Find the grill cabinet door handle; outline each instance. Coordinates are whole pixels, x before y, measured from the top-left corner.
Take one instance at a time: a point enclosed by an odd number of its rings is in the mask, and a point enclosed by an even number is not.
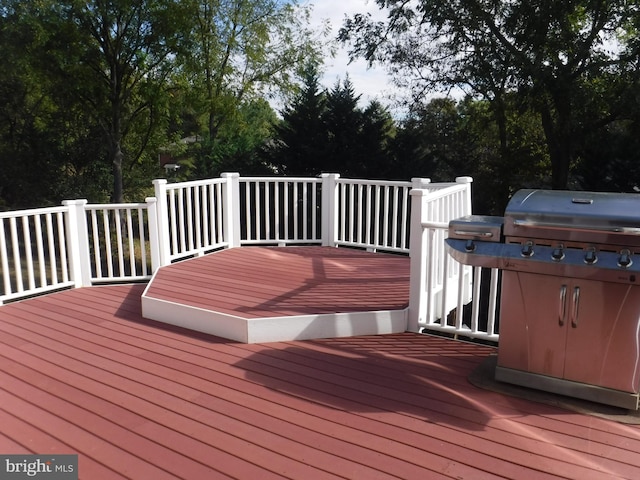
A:
[[[566,317],[566,296],[567,286],[563,284],[560,289],[559,315],[559,325],[562,326],[564,325]]]
[[[575,286],[573,294],[573,304],[571,320],[571,324],[573,328],[577,328],[578,324],[579,304],[580,294],[580,286]]]

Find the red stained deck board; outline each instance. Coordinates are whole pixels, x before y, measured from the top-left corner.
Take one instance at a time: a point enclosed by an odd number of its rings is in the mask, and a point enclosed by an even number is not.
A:
[[[307,348],[296,350],[296,362],[307,366],[316,365],[323,365],[327,368],[336,368],[336,371],[344,371],[357,372],[357,379],[373,382],[375,378],[383,378],[385,385],[402,390],[402,382],[413,390],[425,367],[430,369],[430,379],[435,382],[445,382],[456,389],[461,393],[473,394],[480,396],[484,393],[486,403],[508,406],[504,401],[504,397],[489,392],[479,392],[469,385],[465,377],[456,376],[452,377],[451,372],[463,373],[466,369],[469,373],[475,364],[473,360],[474,355],[453,359],[439,355],[434,355],[435,359],[431,360],[428,355],[423,355],[421,361],[414,356],[415,364],[409,365],[403,363],[402,371],[406,374],[415,375],[415,379],[399,378],[397,372],[384,362],[376,362],[374,369],[355,360],[349,360],[348,369],[339,361],[334,361],[327,355],[322,355],[326,350],[321,350],[322,354],[314,354],[314,350],[308,347],[313,343],[307,342]],[[602,443],[602,456],[611,454],[610,443],[622,447],[630,442],[623,436],[615,435],[591,429],[589,435],[591,440],[596,439]],[[564,432],[557,434],[558,443],[582,444],[586,445],[589,441],[584,435],[588,433],[583,429],[577,429],[569,434],[564,427]],[[553,430],[553,419],[546,424],[546,429],[532,424],[527,427],[532,434],[543,433],[548,436]],[[518,428],[512,428],[512,424],[498,421],[494,422],[497,429],[518,433]],[[636,451],[640,446],[640,438],[636,438],[630,443],[631,451]],[[456,414],[473,421],[476,414],[466,415],[459,409]],[[535,413],[543,414],[542,406],[535,405]],[[636,465],[640,465],[640,455],[632,461]],[[517,415],[519,411],[512,409],[511,415]],[[438,400],[438,395],[432,395],[431,399]],[[529,402],[522,402],[521,408],[526,406]],[[277,344],[273,344],[273,348],[279,351]],[[596,444],[591,443],[592,452]],[[550,415],[555,410],[549,409]],[[445,396],[440,400],[447,401]],[[564,415],[564,419],[571,415]],[[602,425],[611,425],[607,422]],[[464,360],[469,357],[471,361]],[[575,415],[581,419],[581,415]],[[510,403],[515,400],[509,399]],[[437,368],[443,366],[447,368]]]
[[[358,250],[323,247],[244,247],[240,249],[231,249],[167,266],[157,273],[147,292],[147,296],[249,318],[381,310],[401,310],[407,307],[409,291],[409,259],[403,256],[388,254],[375,254]]]
[[[384,386],[375,384],[371,381],[360,384],[358,378],[350,378],[341,380],[337,377],[338,373],[326,375],[316,369],[313,376],[313,387],[309,384],[309,379],[303,375],[286,360],[276,368],[288,370],[287,383],[295,382],[296,386],[290,391],[302,390],[306,388],[316,388],[344,398],[348,397],[358,403],[374,405],[381,411],[396,409],[410,415],[417,411],[428,411],[433,403],[426,390],[423,394],[415,386],[404,391],[400,389],[388,388],[388,382],[384,381]],[[456,449],[455,445],[464,445],[466,449],[463,454],[468,457],[473,455],[474,446],[466,435],[452,435],[450,430],[446,430],[454,445],[446,445],[447,449]],[[494,444],[492,448],[502,458],[510,457],[511,461],[515,461],[518,455],[518,450],[510,451],[508,435],[503,445]],[[452,410],[449,406],[450,399],[443,401],[438,407],[438,411],[430,421],[437,423],[441,421],[448,424],[451,420],[439,414],[441,410]],[[558,461],[551,458],[547,460],[549,467],[561,471],[565,465],[562,460]],[[531,467],[538,461],[529,453],[525,453]],[[458,420],[466,416],[456,411],[448,415],[455,415],[456,423],[463,423]],[[476,417],[467,424],[468,428],[482,428],[472,424],[478,421]],[[269,376],[268,367],[263,367],[262,371]],[[464,392],[460,392],[460,396],[464,398]],[[431,431],[438,429],[432,425]],[[555,446],[552,451],[559,451]]]
[[[197,474],[212,472],[207,478],[430,478],[595,478],[640,478],[640,429],[474,388],[465,378],[494,349],[441,338],[406,334],[251,345],[239,344],[142,319],[138,302],[143,286],[82,288],[0,307],[0,444],[11,450],[3,453],[80,453],[80,478],[193,478]]]
[[[76,405],[71,405],[64,411],[56,410],[55,396],[43,402],[52,414],[72,418],[81,425],[90,425],[109,437],[118,446],[126,448],[151,463],[156,459],[162,459],[163,465],[176,478],[182,473],[188,478],[208,478],[213,473],[200,462],[206,462],[224,469],[232,467],[248,476],[252,471],[253,478],[265,478],[266,473],[240,458],[245,455],[254,462],[263,459],[266,464],[261,468],[292,472],[294,479],[317,473],[315,468],[273,452],[274,445],[282,447],[283,451],[294,450],[302,445],[294,442],[276,442],[280,435],[264,430],[261,439],[260,430],[237,421],[233,422],[226,416],[202,409],[178,392],[168,394],[150,385],[143,385],[124,377],[120,378],[121,387],[115,385],[113,381],[117,374],[123,372],[117,368],[117,362],[109,362],[103,359],[99,368],[79,365],[82,361],[72,363],[69,369],[74,371],[63,379],[70,384],[81,384],[81,388],[100,398],[105,398],[117,405],[127,404],[142,416],[142,422],[133,425],[116,414],[108,424],[101,423],[105,418],[90,412],[83,411]],[[35,349],[34,356],[50,358],[53,363],[59,365],[62,358],[53,351],[45,352]],[[135,380],[143,382],[144,375],[134,370],[128,370]],[[302,455],[308,464],[312,462],[315,450]],[[251,431],[243,435],[260,443],[254,443],[242,438],[243,425]],[[46,373],[54,377],[62,375],[55,367]],[[77,447],[78,441],[74,437],[70,442]],[[109,373],[99,372],[101,368],[109,369]],[[26,361],[23,355],[17,355],[21,361]],[[150,400],[143,399],[145,390]],[[152,440],[156,439],[166,445],[160,445]],[[240,466],[232,464],[240,462],[245,464]],[[118,373],[111,374],[111,367]],[[13,390],[21,391],[14,384]],[[137,478],[153,478],[146,475]],[[89,360],[85,353],[83,360]]]

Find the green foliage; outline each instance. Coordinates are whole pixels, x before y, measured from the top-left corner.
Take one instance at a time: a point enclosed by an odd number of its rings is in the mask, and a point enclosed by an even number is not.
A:
[[[445,98],[436,98],[414,109],[408,117],[401,122],[391,146],[394,158],[388,178],[404,179],[414,177],[427,177],[436,182],[450,181],[457,176],[466,175],[474,177],[474,212],[501,215],[508,199],[518,188],[532,187],[544,183],[549,162],[544,143],[544,136],[534,112],[521,112],[507,116],[504,124],[506,144],[500,139],[503,135],[493,112],[491,102],[478,100],[468,97],[461,101]]]
[[[20,207],[56,204],[64,198],[87,198],[93,202],[136,200],[151,193],[150,180],[165,173],[158,165],[158,152],[169,152],[182,164],[170,179],[183,180],[216,176],[230,170],[259,175],[271,173],[312,176],[328,170],[352,177],[403,179],[425,176],[441,182],[462,174],[474,176],[476,212],[500,214],[510,194],[522,187],[561,187],[637,192],[640,173],[639,37],[640,15],[635,1],[494,1],[376,0],[389,14],[384,23],[359,14],[347,20],[340,38],[351,42],[354,53],[387,65],[400,85],[413,87],[406,118],[396,119],[377,101],[363,107],[349,77],[327,90],[318,82],[324,46],[323,32],[309,32],[307,3],[277,0],[110,0],[106,1],[0,0],[0,41],[4,61],[0,79],[0,207]],[[453,90],[464,92],[464,100],[434,98],[434,93]],[[278,119],[268,101],[276,98],[286,105]]]
[[[272,126],[277,120],[275,112],[265,100],[256,99],[239,105],[233,116],[229,118],[221,126],[214,140],[204,137],[202,141],[193,145],[191,153],[193,160],[193,170],[186,172],[186,178],[210,178],[215,177],[226,171],[241,171],[246,175],[262,175],[273,172],[270,166],[264,163],[260,156],[261,149],[272,135]]]
[[[285,2],[274,0],[234,0],[226,2],[207,0],[192,0],[183,2],[193,25],[181,41],[185,54],[180,57],[181,82],[187,87],[187,98],[198,130],[184,132],[203,136],[194,176],[204,177],[229,166],[257,168],[256,160],[247,151],[248,147],[256,148],[266,141],[266,131],[261,125],[265,105],[257,100],[291,90],[294,85],[292,78],[304,62],[318,58],[323,43],[305,25],[309,15],[308,7],[299,7],[297,2]],[[257,114],[255,121],[246,118],[251,111]],[[244,127],[252,123],[253,132]],[[262,133],[263,137],[255,138],[257,133]]]
[[[392,142],[397,133],[397,125],[386,107],[376,101],[371,101],[363,111],[364,121],[359,135],[360,141],[360,163],[358,167],[362,176],[374,179],[392,179],[397,178],[404,180],[411,178],[413,173],[402,178],[397,177],[398,173],[394,167],[393,162]]]
[[[413,104],[434,90],[460,89],[492,103],[491,110],[498,125],[501,145],[500,155],[506,160],[506,121],[511,112],[533,112],[543,132],[550,164],[551,187],[564,188],[570,185],[572,169],[579,165],[581,144],[592,131],[618,119],[630,93],[638,89],[637,61],[640,45],[635,34],[640,16],[636,3],[624,0],[559,2],[555,0],[499,2],[491,0],[422,1],[377,0],[378,5],[388,12],[387,22],[374,22],[370,16],[357,15],[347,20],[340,34],[342,40],[352,44],[354,55],[362,55],[371,62],[381,62],[389,66],[399,84],[411,87],[415,95]],[[505,95],[516,95],[518,102],[504,103]]]
[[[302,87],[290,104],[286,106],[282,113],[282,121],[275,124],[275,138],[272,145],[265,149],[265,157],[278,173],[295,176],[311,176],[316,175],[322,171],[324,162],[327,157],[328,134],[323,117],[326,110],[326,93],[320,86],[317,65],[309,63],[302,73]]]
[[[102,176],[99,168],[92,164],[92,159],[101,154],[100,133],[93,127],[71,91],[61,88],[55,77],[45,67],[45,52],[53,34],[46,27],[48,2],[3,2],[3,13],[0,17],[0,43],[3,47],[5,66],[0,72],[0,183],[0,202],[14,207],[56,204],[62,198],[76,198],[81,191],[82,196],[101,201],[103,197],[97,182]],[[91,184],[90,190],[79,188]]]
[[[337,81],[333,88],[326,94],[326,109],[323,115],[323,120],[328,136],[326,155],[323,164],[324,171],[335,172],[340,172],[345,176],[354,177],[364,170],[366,164],[362,154],[362,140],[361,133],[363,129],[364,121],[363,112],[357,107],[360,97],[356,95],[352,84],[348,77],[342,83]]]
[[[304,58],[315,58],[323,46],[320,35],[307,31],[308,10],[294,1],[248,0],[213,1],[209,0],[112,0],[106,1],[0,0],[0,39],[6,64],[0,75],[0,160],[5,168],[0,173],[0,204],[23,206],[57,202],[77,195],[95,201],[139,199],[153,178],[163,173],[158,166],[158,152],[179,144],[181,138],[197,136],[205,140],[182,148],[185,164],[181,174],[185,179],[210,174],[229,167],[266,171],[255,154],[268,139],[275,114],[264,99],[292,89],[292,78]]]
[[[282,113],[283,121],[276,125],[274,142],[265,152],[267,161],[273,165],[276,171],[290,175],[314,176],[324,172],[336,172],[348,177],[358,177],[381,178],[389,172],[392,159],[389,149],[390,141],[395,133],[395,125],[388,111],[377,102],[372,102],[363,111],[358,105],[360,99],[348,77],[342,82],[338,81],[330,91],[322,90],[319,84],[317,67],[310,63],[302,74],[303,87]]]

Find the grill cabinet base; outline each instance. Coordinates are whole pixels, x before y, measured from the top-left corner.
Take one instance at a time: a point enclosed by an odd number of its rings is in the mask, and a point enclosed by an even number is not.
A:
[[[640,286],[509,271],[503,271],[501,304],[500,343],[498,351],[498,368],[496,378],[502,381],[613,405],[637,409],[640,380]]]
[[[513,369],[504,367],[496,366],[495,379],[499,381],[512,384],[581,399],[614,406],[631,410],[637,410],[639,406],[639,394],[620,391],[589,384],[581,383]]]

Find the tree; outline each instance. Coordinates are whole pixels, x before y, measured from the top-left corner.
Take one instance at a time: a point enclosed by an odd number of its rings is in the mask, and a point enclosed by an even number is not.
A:
[[[491,0],[458,0],[445,2],[433,0],[376,0],[380,7],[388,10],[387,22],[373,22],[370,16],[357,15],[346,21],[340,35],[343,41],[352,42],[354,55],[362,55],[372,62],[378,61],[387,63],[400,81],[411,82],[418,98],[435,89],[459,88],[488,100],[500,128],[502,146],[507,146],[505,96],[516,91],[519,98],[536,112],[544,132],[546,145],[551,162],[552,187],[567,188],[571,167],[577,159],[579,142],[590,132],[618,118],[624,104],[638,87],[638,56],[640,49],[637,32],[640,13],[636,2],[599,0],[559,2],[553,0],[498,2]]]
[[[14,208],[55,204],[62,198],[76,198],[81,196],[99,201],[105,201],[101,191],[101,181],[105,176],[104,169],[94,161],[100,157],[103,143],[101,131],[93,123],[69,85],[62,86],[49,67],[53,53],[46,50],[56,32],[46,27],[53,22],[51,9],[44,8],[42,3],[1,0],[0,5],[0,43],[2,47],[4,62],[0,75],[0,155],[2,163],[0,170],[0,201]]]
[[[226,124],[232,124],[239,106],[249,104],[260,97],[268,96],[291,90],[295,75],[305,62],[318,58],[323,47],[321,36],[310,31],[306,26],[309,14],[308,7],[300,7],[296,0],[283,1],[275,0],[231,0],[222,2],[211,0],[189,0],[183,2],[193,26],[187,31],[182,43],[185,54],[181,59],[182,84],[193,93],[189,101],[201,126],[201,132],[188,132],[202,134],[204,138],[202,157],[214,163],[217,157],[211,154],[212,149],[218,149],[219,136]],[[202,165],[200,175],[220,168],[215,165]]]
[[[313,176],[321,172],[327,158],[328,132],[323,118],[326,111],[326,91],[319,85],[319,75],[317,63],[308,62],[301,74],[302,86],[289,105],[285,106],[282,112],[282,120],[276,123],[274,129],[274,140],[272,145],[265,149],[265,156],[268,162],[272,164],[278,173],[295,176]]]
[[[141,138],[137,151],[129,151],[129,165],[134,165],[142,155],[162,115],[158,110],[168,77],[174,66],[172,56],[176,50],[176,41],[184,18],[178,3],[167,0],[125,0],[89,1],[70,0],[49,6],[57,16],[51,16],[53,21],[48,25],[56,34],[48,46],[53,71],[65,81],[65,88],[70,88],[89,108],[96,122],[102,127],[106,139],[107,160],[112,169],[113,179],[112,201],[118,203],[123,201],[123,163],[125,159],[123,144],[134,129],[141,129]]]
[[[460,174],[473,176],[474,180],[474,211],[486,214],[501,215],[514,192],[522,188],[534,188],[548,184],[549,160],[545,144],[544,134],[536,112],[516,108],[514,104],[519,102],[516,96],[512,94],[504,97],[505,115],[504,119],[498,120],[491,102],[468,97],[457,104],[458,116],[455,133],[451,146],[457,145],[455,158],[445,179]],[[504,137],[509,139],[506,145],[502,142]]]
[[[358,104],[360,99],[348,77],[343,81],[338,80],[330,91],[322,90],[319,84],[319,76],[316,64],[309,64],[302,76],[303,87],[282,113],[282,121],[275,125],[275,137],[272,145],[265,152],[269,162],[276,167],[277,171],[285,174],[313,176],[325,172],[336,172],[346,176],[379,178],[390,171],[391,155],[389,148],[390,141],[395,133],[395,124],[389,112],[377,102],[371,102],[363,111]]]
[[[363,112],[363,124],[361,134],[361,142],[362,171],[355,174],[369,178],[405,180],[411,176],[398,177],[399,172],[394,168],[393,161],[392,143],[397,133],[396,123],[388,109],[376,100],[370,102]]]
[[[21,206],[30,205],[29,195],[43,199],[36,193],[41,192],[47,197],[46,180],[52,180],[51,176],[45,175],[50,171],[48,167],[51,157],[39,155],[36,159],[26,147],[27,143],[42,153],[53,150],[50,137],[38,127],[38,119],[51,113],[53,106],[44,100],[46,89],[46,79],[37,76],[23,53],[31,50],[36,42],[37,33],[34,27],[28,30],[21,28],[20,15],[21,5],[12,3],[3,5],[3,11],[0,17],[0,41],[3,53],[3,67],[0,71],[0,146],[0,158],[2,162],[0,170],[0,207],[4,204]],[[45,180],[41,186],[39,180]]]
[[[640,119],[637,114],[635,119],[612,122],[603,129],[588,137],[581,152],[582,161],[577,170],[581,184],[586,190],[606,191],[640,192]]]
[[[260,154],[265,145],[273,135],[273,126],[277,120],[276,113],[265,99],[255,99],[238,105],[233,115],[222,124],[217,134],[217,140],[209,144],[210,148],[201,148],[202,145],[196,147],[195,153],[197,157],[196,167],[199,175],[205,175],[210,178],[216,176],[225,171],[241,171],[246,175],[262,175],[273,173],[271,166],[264,161]]]
[[[325,171],[339,172],[346,176],[355,176],[365,171],[365,160],[362,156],[362,143],[361,139],[364,123],[363,112],[357,107],[361,97],[356,94],[352,83],[348,77],[343,82],[337,81],[334,86],[327,94],[327,108],[323,116],[323,120],[326,125],[328,134],[328,148],[323,166]]]

